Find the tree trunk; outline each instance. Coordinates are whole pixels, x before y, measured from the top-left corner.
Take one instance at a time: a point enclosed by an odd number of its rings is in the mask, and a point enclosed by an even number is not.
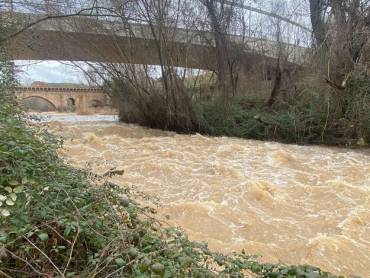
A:
[[[277,64],[275,72],[275,77],[274,86],[271,92],[270,98],[269,99],[267,103],[267,106],[271,107],[275,102],[280,92],[282,83],[282,74],[280,62],[280,58],[278,58]]]
[[[316,47],[319,47],[323,45],[325,41],[326,35],[326,25],[324,19],[324,1],[322,0],[310,0],[310,14],[311,22],[313,30],[313,34],[315,39],[315,43]]]
[[[234,70],[234,64],[230,56],[232,51],[229,39],[226,36],[227,30],[230,23],[232,11],[228,11],[223,7],[223,3],[219,4],[221,5],[220,11],[218,13],[216,2],[215,0],[207,0],[203,3],[205,3],[210,21],[210,22],[214,36],[217,64],[218,90],[220,91],[222,98],[223,102],[227,102],[231,95],[233,95],[236,89],[236,80]],[[225,14],[229,12],[231,14]]]

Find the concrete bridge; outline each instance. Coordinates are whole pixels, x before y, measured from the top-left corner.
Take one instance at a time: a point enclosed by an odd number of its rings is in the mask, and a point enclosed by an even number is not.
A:
[[[167,28],[166,32],[171,34],[172,40],[167,43],[166,51],[170,52],[171,61],[163,61],[158,53],[158,46],[150,26],[143,24],[124,24],[120,22],[95,20],[84,17],[53,19],[42,21],[12,39],[8,43],[8,48],[14,60],[60,60],[120,63],[143,64],[149,65],[170,64],[174,66],[212,70],[216,68],[216,55],[212,33],[178,28]],[[229,35],[232,42],[241,46],[243,50],[240,59],[247,68],[259,63],[272,63],[276,58],[278,46],[277,42],[233,35]],[[294,63],[300,63],[307,49],[296,45],[284,44],[284,48],[289,54],[289,62]],[[40,19],[41,15],[25,14],[13,14],[11,15],[21,17],[23,21],[34,22]]]
[[[115,113],[111,105],[109,96],[100,88],[88,87],[68,87],[46,86],[31,86],[27,87],[21,86],[16,88],[15,94],[19,102],[27,109],[31,111],[46,112],[54,111],[63,112],[74,112],[78,114],[110,114]]]

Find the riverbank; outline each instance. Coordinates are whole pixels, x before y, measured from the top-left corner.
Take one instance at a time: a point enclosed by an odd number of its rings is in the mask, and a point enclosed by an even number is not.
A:
[[[155,90],[148,89],[149,94],[145,94],[138,89],[132,88],[124,78],[111,84],[107,88],[119,113],[120,121],[128,123],[133,123],[152,128],[173,131],[186,134],[198,133],[209,136],[225,136],[249,139],[306,145],[319,145],[357,147],[365,147],[370,145],[370,79],[365,76],[358,76],[350,79],[348,86],[339,93],[320,83],[309,83],[287,84],[287,89],[276,99],[272,105],[268,105],[266,97],[268,91],[260,91],[256,93],[241,92],[237,95],[222,99],[216,94],[202,93],[192,86],[184,84],[183,91],[176,92],[171,99],[173,104],[168,98],[161,86]]]
[[[344,117],[334,118],[331,111],[326,111],[322,104],[315,103],[296,105],[291,105],[284,103],[271,108],[266,106],[262,100],[239,98],[230,102],[226,112],[224,106],[213,102],[201,102],[192,104],[192,119],[186,119],[187,116],[182,115],[184,123],[174,124],[169,123],[173,116],[167,115],[165,111],[147,111],[141,112],[133,108],[127,108],[127,104],[122,104],[123,108],[120,111],[119,116],[122,122],[138,124],[146,127],[172,131],[187,134],[199,133],[208,136],[224,136],[265,141],[272,141],[291,144],[308,145],[320,145],[356,148],[367,148],[370,143],[370,117],[367,103],[364,99],[364,109],[357,112],[361,115],[355,120]],[[147,103],[147,106],[158,106],[158,103]]]

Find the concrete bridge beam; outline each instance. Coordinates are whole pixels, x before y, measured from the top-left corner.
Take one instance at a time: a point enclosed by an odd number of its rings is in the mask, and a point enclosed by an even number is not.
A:
[[[60,60],[139,64],[158,65],[167,63],[161,60],[158,54],[157,42],[154,38],[150,26],[143,24],[130,24],[132,33],[128,32],[127,27],[120,22],[96,21],[91,19],[75,17],[55,20],[43,21],[39,24],[15,37],[8,42],[10,53],[15,60]],[[168,28],[168,32],[173,35],[173,41],[167,42],[166,51],[170,51],[171,65],[173,66],[202,69],[215,70],[217,61],[212,32]],[[231,41],[245,49],[239,59],[245,66],[263,62],[271,63],[275,60],[279,42],[233,35],[229,35]],[[292,63],[299,63],[298,58],[303,57],[307,49],[296,45],[284,44],[284,48],[290,53],[289,58]],[[13,14],[31,22],[40,19],[40,15],[24,14]]]

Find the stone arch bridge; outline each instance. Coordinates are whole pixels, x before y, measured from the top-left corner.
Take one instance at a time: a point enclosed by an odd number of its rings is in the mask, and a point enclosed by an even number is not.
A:
[[[49,87],[28,86],[30,87],[21,86],[16,88],[15,94],[19,102],[24,105],[26,109],[33,111],[45,112],[47,111],[70,112],[74,112],[78,114],[89,114],[110,113],[114,113],[109,96],[100,88],[88,87]]]

